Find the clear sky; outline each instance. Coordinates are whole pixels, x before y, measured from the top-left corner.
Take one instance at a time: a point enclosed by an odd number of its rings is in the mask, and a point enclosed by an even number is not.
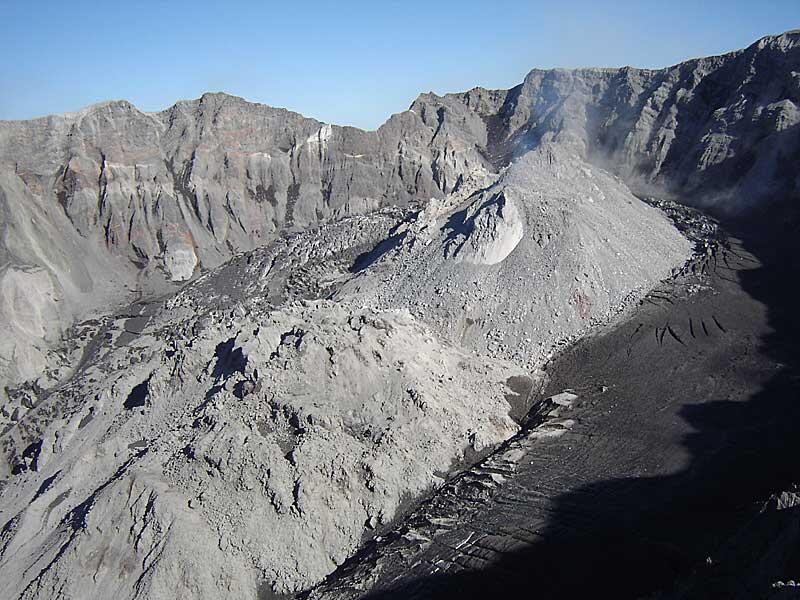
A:
[[[696,0],[591,2],[579,0],[522,1],[488,0],[325,1],[162,1],[0,0],[0,119],[19,119],[75,110],[105,99],[127,99],[144,111],[163,110],[179,99],[196,98],[206,91],[224,91],[254,101],[285,107],[327,122],[375,128],[391,114],[405,109],[419,93],[459,91],[477,86],[506,88],[518,84],[533,67],[623,66],[660,67],[698,56],[721,53],[748,45],[761,36],[800,27],[800,0]]]

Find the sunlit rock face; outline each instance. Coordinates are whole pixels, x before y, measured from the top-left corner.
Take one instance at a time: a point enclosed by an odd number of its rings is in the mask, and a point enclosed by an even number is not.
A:
[[[517,246],[524,234],[524,230],[520,214],[512,200],[505,193],[498,193],[486,200],[482,198],[464,211],[461,231],[452,242],[453,247],[452,254],[456,260],[462,260],[475,264],[497,264],[506,258]]]
[[[789,167],[800,151],[796,127],[800,119],[800,33],[794,31],[760,40],[748,48],[720,56],[691,60],[666,69],[652,70],[627,67],[620,69],[532,70],[521,85],[506,91],[475,90],[446,96],[445,102],[462,102],[483,116],[488,125],[490,155],[503,164],[550,140],[570,146],[594,163],[618,174],[635,190],[671,193],[683,201],[708,207],[725,214],[738,214],[790,194],[797,194],[797,176]]]

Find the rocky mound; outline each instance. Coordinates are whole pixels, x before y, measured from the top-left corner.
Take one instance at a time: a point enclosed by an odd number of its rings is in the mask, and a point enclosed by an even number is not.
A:
[[[536,383],[524,370],[507,362],[472,355],[449,344],[404,310],[356,310],[327,300],[292,302],[279,309],[270,301],[294,292],[292,275],[337,252],[333,243],[311,247],[313,241],[346,240],[357,250],[370,223],[351,218],[325,234],[295,237],[285,248],[269,248],[235,262],[191,286],[167,302],[137,337],[119,335],[114,345],[69,382],[40,401],[3,435],[6,486],[0,500],[4,523],[0,553],[4,596],[42,597],[208,597],[254,596],[262,589],[299,590],[324,577],[356,549],[365,533],[392,521],[408,502],[440,484],[452,466],[501,442],[519,429],[510,414]],[[261,278],[241,278],[242,270],[261,271],[283,253],[294,255],[294,269],[287,262]],[[240,294],[228,287],[232,270],[240,282],[262,285]],[[328,259],[322,277],[329,281],[337,260]]]
[[[494,184],[466,198],[455,194],[443,202],[430,203],[404,227],[396,229],[394,247],[379,246],[368,269],[342,287],[335,298],[378,307],[405,307],[437,328],[442,335],[476,350],[538,368],[557,347],[587,332],[592,326],[606,322],[662,279],[669,277],[691,252],[690,242],[677,232],[662,213],[635,198],[621,181],[557,146],[546,146],[526,154],[509,166]]]

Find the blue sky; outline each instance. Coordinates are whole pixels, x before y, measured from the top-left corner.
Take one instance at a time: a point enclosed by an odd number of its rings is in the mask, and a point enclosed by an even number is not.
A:
[[[761,36],[800,27],[800,0],[746,1],[673,0],[669,2],[585,2],[581,1],[507,2],[503,0],[327,2],[169,1],[85,2],[81,0],[0,0],[0,119],[20,119],[73,110],[106,99],[127,99],[144,111],[162,110],[180,99],[196,98],[206,91],[223,91],[275,106],[285,107],[327,122],[375,128],[391,114],[405,109],[419,93],[458,91],[478,86],[507,88],[516,84],[534,67],[620,66],[663,67],[691,57],[721,53],[748,45]]]

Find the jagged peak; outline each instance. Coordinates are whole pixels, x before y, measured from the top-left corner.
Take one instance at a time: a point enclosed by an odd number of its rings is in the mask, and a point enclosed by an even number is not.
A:
[[[277,107],[264,103],[251,101],[239,96],[223,92],[205,92],[198,98],[178,101],[157,114],[168,114],[177,110],[215,110],[224,105],[236,105],[254,110],[280,114],[289,117],[317,123],[322,126],[326,123],[283,107]]]
[[[800,29],[794,29],[778,34],[773,34],[762,37],[744,49],[738,49],[719,54],[687,59],[664,67],[656,68],[644,68],[628,65],[620,67],[589,67],[567,68],[558,67],[554,68],[533,68],[527,73],[525,80],[538,76],[553,76],[564,75],[571,76],[625,73],[635,73],[650,74],[674,69],[684,65],[693,64],[699,61],[712,61],[735,56],[750,50],[760,50],[768,46],[776,45],[782,49],[788,49],[800,43]]]
[[[78,116],[78,117],[108,109],[137,110],[135,111],[142,112],[131,103],[128,100],[122,99],[121,99],[103,101],[92,104],[78,111],[63,114],[62,116],[66,118],[74,116]]]
[[[112,111],[116,110],[125,111],[135,111],[142,114],[146,114],[127,100],[122,99],[102,101],[89,105],[79,110],[75,111],[45,115],[29,119],[17,120],[0,120],[0,123],[19,123],[52,120],[76,121],[93,114],[103,111]]]
[[[800,43],[800,29],[794,29],[778,34],[770,35],[762,37],[749,47],[748,50],[751,49],[763,50],[767,47],[776,47],[781,50],[787,50],[792,48]]]

